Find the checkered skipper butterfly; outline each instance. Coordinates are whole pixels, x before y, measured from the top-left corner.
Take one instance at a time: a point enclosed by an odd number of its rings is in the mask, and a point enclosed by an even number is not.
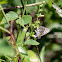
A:
[[[39,38],[37,39],[41,38],[41,36],[45,35],[51,31],[49,29],[42,26],[38,26],[40,27],[37,27],[36,31],[35,29],[36,35],[35,36]]]

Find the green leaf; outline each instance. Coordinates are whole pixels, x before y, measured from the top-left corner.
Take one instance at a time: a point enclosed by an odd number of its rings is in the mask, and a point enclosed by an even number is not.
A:
[[[4,57],[8,58],[11,62],[13,59],[11,57],[7,56]]]
[[[7,3],[7,0],[0,0],[0,4],[4,4]]]
[[[26,37],[29,37],[30,35],[30,33],[28,31],[26,34]]]
[[[24,40],[27,29],[28,28],[24,28],[21,34],[20,39],[22,42]]]
[[[39,45],[39,42],[36,41],[32,39],[28,39],[30,40],[25,41],[25,45]]]
[[[40,62],[39,58],[37,57],[35,53],[31,50],[28,50],[27,52],[30,59],[30,62]]]
[[[24,24],[29,24],[27,23],[31,24],[32,18],[30,15],[25,15],[22,17],[24,21]]]
[[[44,58],[45,50],[45,46],[43,46],[40,53],[40,58],[42,62],[44,62]]]
[[[24,45],[24,39],[26,34],[27,28],[24,28],[22,32],[23,33],[19,32],[17,40],[17,43],[15,44],[22,46]]]
[[[18,16],[15,12],[11,11],[6,14],[6,19],[7,17],[8,22],[12,20],[14,20],[18,18]],[[1,22],[1,24],[7,23],[6,22],[6,20],[4,16]]]
[[[7,55],[13,57],[15,54],[15,50],[10,46],[12,45],[9,45],[7,40],[0,39],[0,56]]]
[[[15,21],[17,22],[15,23],[19,24],[24,27],[24,20],[23,19],[19,19]]]
[[[9,36],[5,38],[7,39],[5,40],[10,40],[10,36]]]
[[[18,51],[21,53],[27,54],[26,53],[26,48],[24,47],[18,47]]]
[[[26,47],[18,47],[18,50],[21,57],[22,62],[30,62],[30,59],[26,51]]]
[[[32,18],[30,15],[25,15],[20,19],[16,20],[16,24],[17,23],[24,27],[24,25],[29,24],[31,24]]]
[[[22,61],[23,62],[30,62],[28,54],[20,54]]]
[[[20,30],[17,38],[17,41],[18,43],[21,39],[20,40],[21,32]]]
[[[19,47],[18,50],[19,50],[22,61],[23,62],[30,62],[29,57],[25,49],[21,47]]]

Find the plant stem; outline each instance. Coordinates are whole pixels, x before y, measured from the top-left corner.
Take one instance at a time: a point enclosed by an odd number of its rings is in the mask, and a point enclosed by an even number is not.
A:
[[[15,40],[13,34],[11,36],[14,43],[15,50],[18,58],[18,61],[20,62],[19,56],[18,56],[16,47]]]
[[[4,15],[7,22],[8,24],[8,21],[6,17],[5,13],[1,5],[0,6],[1,10],[3,14]]]
[[[0,60],[1,61],[5,62],[5,60],[1,59]]]
[[[40,62],[42,62],[39,54],[39,48],[36,44],[36,48],[38,55],[38,56],[40,60]],[[36,40],[35,37],[34,40]]]
[[[24,3],[24,8],[22,16],[24,16],[24,15],[26,8],[27,0],[25,4]]]
[[[6,29],[0,26],[0,29],[10,34],[10,32]]]
[[[28,7],[38,5],[44,3],[45,1],[41,2],[40,2],[32,4],[26,5],[26,7]],[[19,8],[23,8],[23,6],[17,6],[13,7],[3,8],[5,10],[10,9]]]
[[[12,20],[10,26],[11,38],[11,44],[12,46],[12,41],[13,39],[15,49],[18,59],[19,62],[20,62],[19,55],[18,57],[16,46],[14,37],[12,31],[13,33],[13,22]]]
[[[39,53],[39,48],[40,47],[36,46],[37,51],[40,61],[41,62],[41,59]]]

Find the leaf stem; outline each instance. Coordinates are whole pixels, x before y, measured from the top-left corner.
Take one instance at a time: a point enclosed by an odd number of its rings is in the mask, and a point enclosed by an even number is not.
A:
[[[24,15],[26,8],[27,0],[25,4],[24,3],[24,8],[22,16],[24,16]]]
[[[8,24],[8,21],[6,17],[5,13],[1,5],[0,6],[1,10]]]
[[[6,29],[0,26],[0,29],[10,34],[10,33],[11,32]]]
[[[1,59],[0,60],[1,61],[5,62],[5,60]]]

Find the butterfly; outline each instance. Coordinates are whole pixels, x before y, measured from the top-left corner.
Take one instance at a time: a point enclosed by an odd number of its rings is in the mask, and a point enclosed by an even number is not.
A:
[[[62,16],[62,9],[60,9],[60,7],[53,3],[52,4],[53,8],[57,10],[56,11],[61,18]]]
[[[35,29],[36,35],[34,36],[38,37],[39,40],[41,37],[41,36],[45,35],[51,31],[47,28],[43,26],[38,26],[40,27],[37,27],[36,31]]]

